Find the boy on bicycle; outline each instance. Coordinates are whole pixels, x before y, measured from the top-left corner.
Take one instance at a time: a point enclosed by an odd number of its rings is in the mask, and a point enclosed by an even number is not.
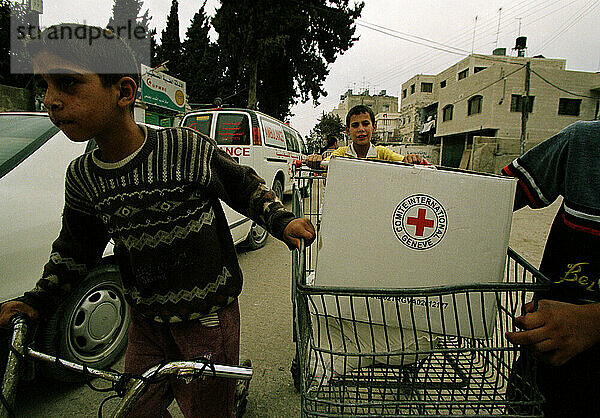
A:
[[[2,304],[0,324],[5,327],[11,314],[21,311],[33,318],[48,316],[73,289],[85,279],[87,271],[100,261],[109,239],[114,240],[114,253],[120,268],[125,292],[132,313],[124,372],[138,374],[165,360],[187,360],[206,356],[216,363],[237,365],[239,360],[239,311],[237,298],[242,288],[242,276],[230,231],[219,199],[256,221],[291,248],[299,247],[301,237],[309,243],[314,239],[314,229],[309,220],[296,218],[282,204],[252,168],[240,165],[218,148],[212,139],[187,128],[154,129],[136,124],[132,112],[137,90],[137,75],[108,73],[100,68],[110,62],[133,73],[139,68],[127,44],[110,30],[86,27],[101,34],[95,40],[74,38],[56,40],[57,34],[74,33],[79,25],[62,24],[47,29],[28,45],[35,71],[47,85],[44,103],[53,122],[73,141],[95,140],[98,147],[74,160],[67,169],[62,229],[52,248],[50,258],[36,287],[19,299]],[[232,416],[236,382],[229,379],[207,379],[186,384],[174,381],[151,385],[133,409],[132,416],[169,416],[167,408],[175,397],[185,416]]]

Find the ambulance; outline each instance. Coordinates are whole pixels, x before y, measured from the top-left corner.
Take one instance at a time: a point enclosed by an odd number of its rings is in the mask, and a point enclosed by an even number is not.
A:
[[[250,166],[261,176],[281,200],[284,194],[292,192],[292,180],[293,166],[307,155],[306,145],[299,132],[288,125],[272,117],[258,111],[239,108],[217,108],[193,111],[186,114],[182,119],[181,126],[190,128],[205,134],[215,139],[219,147],[241,164]],[[252,250],[264,246],[268,233],[257,224],[223,204],[235,243],[241,243]]]

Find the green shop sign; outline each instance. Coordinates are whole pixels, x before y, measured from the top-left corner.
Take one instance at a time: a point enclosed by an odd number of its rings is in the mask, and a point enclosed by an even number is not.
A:
[[[186,98],[186,83],[169,75],[159,72],[155,72],[149,67],[142,64],[141,67],[142,74],[141,93],[143,102],[176,111],[184,111]]]

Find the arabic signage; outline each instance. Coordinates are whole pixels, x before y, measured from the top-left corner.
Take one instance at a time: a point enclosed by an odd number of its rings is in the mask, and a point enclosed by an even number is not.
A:
[[[141,93],[143,102],[176,111],[185,111],[186,89],[186,83],[169,75],[159,72],[155,72],[149,67],[142,64],[141,67],[142,74]]]

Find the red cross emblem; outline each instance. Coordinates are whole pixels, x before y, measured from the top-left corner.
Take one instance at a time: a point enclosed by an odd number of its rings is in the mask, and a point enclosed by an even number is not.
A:
[[[426,209],[422,208],[418,208],[418,217],[407,217],[407,224],[416,226],[416,230],[415,235],[418,236],[424,236],[424,228],[434,228],[434,220],[426,218]]]

